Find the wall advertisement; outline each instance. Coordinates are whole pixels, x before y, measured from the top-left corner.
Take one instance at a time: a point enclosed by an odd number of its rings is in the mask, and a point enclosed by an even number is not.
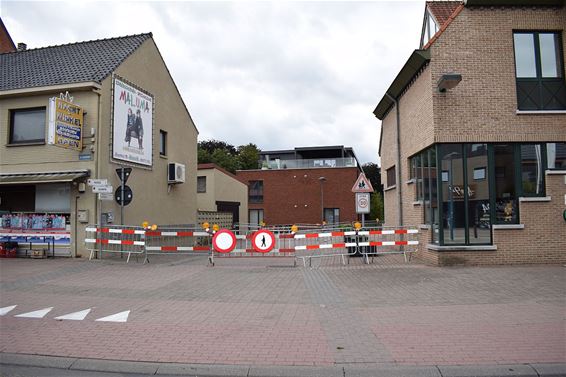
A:
[[[82,131],[84,116],[83,108],[77,105],[63,99],[54,97],[49,100],[48,144],[54,145],[59,147],[81,151],[82,149]]]
[[[153,114],[153,96],[147,92],[141,90],[114,76],[113,89],[113,100],[112,123],[113,127],[112,136],[112,158],[114,159],[151,167],[152,165],[152,158]]]

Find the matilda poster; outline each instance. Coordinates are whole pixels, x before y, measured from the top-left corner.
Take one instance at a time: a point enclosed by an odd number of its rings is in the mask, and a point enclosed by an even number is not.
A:
[[[153,97],[149,94],[131,86],[115,77],[114,82],[113,115],[113,153],[112,157],[115,159],[148,166],[152,166],[152,146],[153,124]]]

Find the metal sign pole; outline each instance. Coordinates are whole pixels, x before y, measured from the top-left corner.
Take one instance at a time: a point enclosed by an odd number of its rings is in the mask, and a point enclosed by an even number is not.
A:
[[[122,165],[120,174],[121,180],[121,194],[120,196],[121,200],[120,204],[121,208],[121,225],[124,225],[124,187],[125,185],[124,168]]]
[[[99,225],[99,229],[97,229],[96,236],[99,237],[100,242],[98,243],[99,245],[99,259],[102,260],[102,240],[103,214],[102,201],[100,198],[100,194],[97,194],[99,199],[100,217]]]

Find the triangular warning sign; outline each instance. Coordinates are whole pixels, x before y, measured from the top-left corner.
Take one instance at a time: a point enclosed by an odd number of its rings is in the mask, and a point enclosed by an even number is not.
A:
[[[370,193],[375,191],[374,190],[371,184],[367,178],[366,177],[364,173],[361,173],[353,186],[351,191],[355,193],[370,192]]]

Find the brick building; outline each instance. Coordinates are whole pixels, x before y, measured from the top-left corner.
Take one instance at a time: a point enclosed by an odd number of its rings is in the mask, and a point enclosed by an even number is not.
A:
[[[488,264],[565,262],[566,258],[566,224],[564,220],[566,185],[566,101],[564,28],[566,24],[566,8],[562,0],[529,1],[469,0],[461,1],[426,2],[420,47],[413,52],[376,107],[374,114],[382,121],[380,149],[384,187],[385,219],[387,225],[420,224],[422,229],[419,256],[433,264]]]
[[[339,146],[329,147],[309,147],[280,151],[263,151],[260,155],[260,169],[256,170],[237,171],[237,178],[248,183],[249,193],[248,203],[250,224],[258,224],[264,221],[268,224],[320,224],[323,219],[329,224],[352,221],[358,218],[355,209],[355,197],[351,189],[362,170],[352,148]]]

